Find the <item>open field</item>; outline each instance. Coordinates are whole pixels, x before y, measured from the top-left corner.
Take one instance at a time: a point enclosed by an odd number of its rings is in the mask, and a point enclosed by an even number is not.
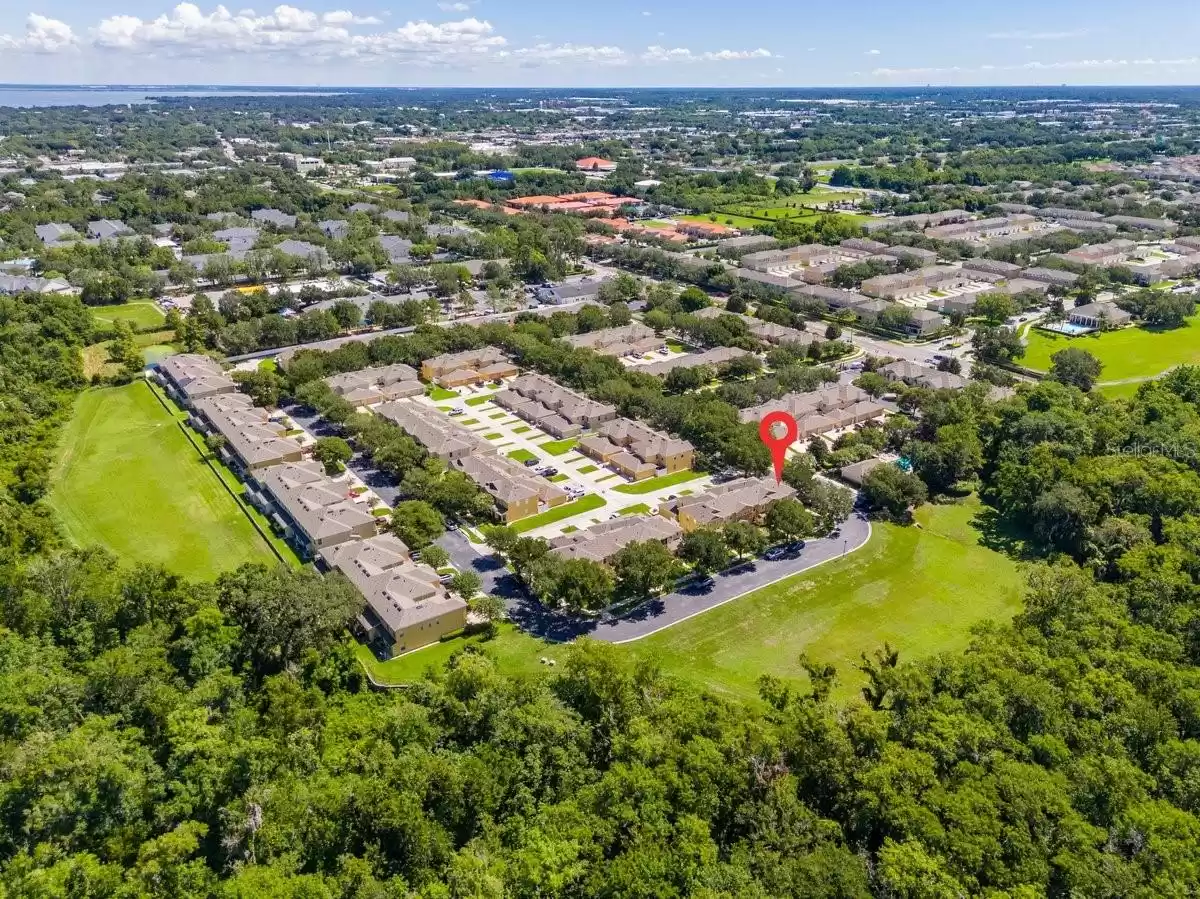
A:
[[[167,342],[174,338],[174,331],[165,330],[156,332],[141,333],[134,335],[134,344],[142,350],[146,363],[157,362],[178,350]],[[107,376],[118,373],[119,366],[109,361],[109,349],[112,341],[104,341],[83,348],[82,352],[84,375],[89,378],[94,375]]]
[[[752,229],[766,223],[764,219],[750,218],[745,216],[723,213],[713,213],[711,214],[696,214],[679,216],[680,220],[705,223],[716,223],[742,229]]]
[[[127,561],[157,563],[190,578],[209,578],[247,562],[275,563],[276,557],[180,429],[176,417],[166,411],[145,382],[137,382],[124,387],[87,391],[78,399],[72,419],[64,431],[49,500],[70,540],[79,545],[101,544]]]
[[[118,305],[100,306],[90,307],[93,319],[102,326],[110,326],[119,321],[126,321],[136,330],[162,327],[165,321],[165,315],[156,305],[148,301],[135,301]]]
[[[805,650],[814,661],[834,663],[839,670],[838,698],[852,698],[863,679],[854,667],[862,651],[871,652],[888,640],[906,660],[959,649],[968,642],[971,627],[984,619],[1006,620],[1020,609],[1021,579],[1015,561],[980,545],[980,534],[973,521],[982,508],[974,499],[957,506],[924,506],[916,516],[921,528],[876,523],[870,542],[856,553],[755,592],[644,639],[621,646],[621,651],[656,662],[668,674],[684,678],[716,693],[742,698],[756,697],[758,676],[766,672],[797,683],[805,677],[797,656]],[[483,643],[505,671],[517,674],[543,670],[539,657],[561,658],[563,646],[543,642],[506,626],[496,639]],[[417,677],[430,665],[437,665],[466,642],[481,642],[479,637],[452,640],[387,663],[371,662],[380,678],[401,683]]]
[[[1032,329],[1027,334],[1026,354],[1018,363],[1035,370],[1046,371],[1050,368],[1050,355],[1064,348],[1074,347],[1086,350],[1098,358],[1104,365],[1100,378],[1101,383],[1132,378],[1151,378],[1181,364],[1200,363],[1200,316],[1192,316],[1183,327],[1168,329],[1134,327],[1072,338]]]
[[[746,698],[757,694],[756,678],[765,673],[791,680],[804,677],[797,658],[803,650],[816,662],[833,664],[838,667],[840,696],[851,696],[863,678],[854,668],[863,650],[869,653],[888,641],[905,660],[964,647],[971,626],[984,618],[1007,619],[1020,609],[1021,579],[1014,561],[979,545],[979,534],[971,522],[981,509],[977,502],[953,506],[925,506],[916,515],[921,528],[876,525],[869,544],[847,558],[817,568],[720,607],[628,646],[629,650],[718,693]]]

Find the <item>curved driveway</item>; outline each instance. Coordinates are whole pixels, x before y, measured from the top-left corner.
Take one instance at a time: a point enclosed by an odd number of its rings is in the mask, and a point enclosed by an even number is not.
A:
[[[868,541],[872,529],[866,517],[857,512],[841,525],[839,537],[813,538],[796,558],[773,561],[758,558],[751,563],[715,577],[716,584],[705,592],[690,587],[646,601],[610,619],[599,621],[544,608],[536,600],[526,596],[518,579],[490,555],[484,555],[459,531],[448,533],[437,542],[447,550],[458,569],[475,571],[481,576],[483,592],[505,598],[510,620],[527,632],[552,642],[565,642],[583,636],[614,643],[625,643],[638,640],[767,586],[859,549]]]

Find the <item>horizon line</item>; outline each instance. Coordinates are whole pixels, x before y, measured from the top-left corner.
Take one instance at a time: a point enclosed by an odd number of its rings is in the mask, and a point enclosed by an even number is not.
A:
[[[539,85],[506,84],[496,85],[411,85],[249,83],[178,82],[104,83],[88,82],[48,83],[0,82],[0,89],[58,89],[71,88],[83,90],[146,89],[273,90],[369,91],[374,90],[415,91],[420,90],[532,90],[551,91],[688,90],[758,91],[763,90],[845,90],[860,91],[886,89],[904,90],[919,89],[1093,89],[1097,88],[1144,89],[1191,89],[1200,88],[1200,83],[1168,83],[1146,84],[1120,83],[1072,83],[1068,82],[972,84],[921,82],[899,84],[723,85]]]

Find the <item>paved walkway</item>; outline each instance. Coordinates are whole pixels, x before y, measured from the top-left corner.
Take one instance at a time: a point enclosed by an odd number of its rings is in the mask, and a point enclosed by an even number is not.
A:
[[[483,583],[482,591],[505,598],[510,620],[529,633],[552,642],[565,642],[584,636],[612,643],[633,642],[762,588],[859,549],[868,541],[872,528],[865,516],[855,513],[841,526],[838,538],[812,538],[798,557],[771,562],[761,558],[736,571],[715,576],[716,584],[707,591],[688,588],[652,599],[611,619],[600,621],[579,618],[562,612],[546,609],[534,599],[525,595],[523,587],[515,576],[489,555],[481,554],[487,549],[471,543],[461,531],[447,533],[438,542],[449,554],[457,568],[478,572]]]

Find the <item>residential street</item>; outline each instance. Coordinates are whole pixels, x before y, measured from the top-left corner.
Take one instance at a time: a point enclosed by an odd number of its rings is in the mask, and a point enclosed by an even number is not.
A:
[[[437,542],[449,552],[455,567],[480,574],[483,592],[500,596],[506,600],[510,619],[525,631],[549,641],[564,642],[583,636],[614,643],[632,642],[773,583],[854,551],[866,543],[872,533],[869,521],[858,512],[841,525],[839,538],[812,538],[798,557],[773,562],[758,558],[751,566],[733,573],[716,576],[716,585],[706,592],[689,589],[657,597],[611,620],[600,622],[580,619],[544,608],[535,600],[525,597],[517,579],[489,555],[482,555],[461,531],[447,533]]]

